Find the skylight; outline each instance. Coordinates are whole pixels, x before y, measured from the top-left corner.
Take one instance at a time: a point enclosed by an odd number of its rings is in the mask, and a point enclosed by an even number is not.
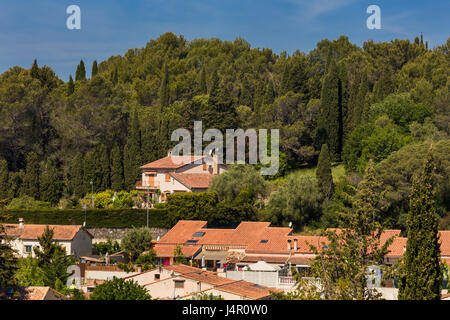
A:
[[[199,241],[197,240],[187,240],[186,243],[196,243]]]
[[[267,240],[263,239],[265,240],[261,240],[260,243],[267,243],[269,241]]]
[[[193,237],[200,237],[204,236],[205,232],[195,232],[193,235]]]

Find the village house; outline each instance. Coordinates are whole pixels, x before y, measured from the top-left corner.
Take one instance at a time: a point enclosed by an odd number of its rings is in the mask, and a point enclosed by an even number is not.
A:
[[[178,192],[205,192],[215,176],[222,173],[226,170],[226,165],[218,163],[217,156],[174,156],[170,150],[167,157],[166,157],[141,166],[142,172],[142,179],[136,183],[136,188],[139,192],[142,206],[146,206],[147,200],[147,196],[154,202],[166,202],[167,195]]]
[[[217,274],[217,273],[185,265],[181,264],[174,264],[176,265],[163,266],[135,275],[124,278],[130,280],[132,280],[147,289],[153,299],[194,299],[200,294],[212,294],[215,296],[220,296],[226,300],[250,300],[269,299],[273,296],[271,292],[273,289],[245,281],[228,279]]]
[[[247,280],[259,284],[288,291],[292,290],[294,282],[291,271],[292,266],[305,278],[310,278],[310,262],[316,256],[309,245],[315,246],[319,251],[327,249],[327,239],[323,236],[307,236],[293,235],[293,229],[284,227],[271,227],[269,222],[242,222],[235,228],[218,228],[210,227],[206,221],[179,221],[165,236],[155,243],[154,249],[162,264],[166,266],[175,262],[174,251],[177,246],[181,247],[183,255],[187,258],[192,265],[224,274],[228,278],[238,280]],[[381,246],[393,236],[393,241],[388,248],[388,253],[385,257],[385,264],[392,265],[401,257],[406,249],[406,238],[400,236],[400,230],[384,230],[380,239]],[[440,231],[441,251],[442,259],[449,264],[450,252],[450,231]],[[339,232],[339,228],[334,231]]]
[[[82,226],[78,225],[48,225],[50,229],[53,229],[54,234],[53,238],[55,242],[62,246],[66,251],[67,255],[84,256],[89,256],[92,252],[92,240],[93,236]],[[19,219],[19,224],[4,224],[4,229],[7,236],[11,238],[10,244],[19,257],[26,257],[30,254],[34,258],[34,248],[39,246],[38,238],[43,234],[47,226],[47,225],[37,224],[25,224],[23,218]]]
[[[11,288],[0,291],[0,300],[68,300],[68,298],[62,294],[53,289],[49,287],[35,286],[31,286],[27,287],[20,287],[13,289]]]

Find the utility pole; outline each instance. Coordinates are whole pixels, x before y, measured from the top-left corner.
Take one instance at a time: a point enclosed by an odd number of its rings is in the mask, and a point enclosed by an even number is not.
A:
[[[147,219],[146,223],[148,229],[149,227],[149,186],[147,186],[147,216],[146,219],[147,217],[146,221]]]
[[[93,186],[93,181],[90,181],[91,187],[91,192],[92,204],[92,208],[94,208],[94,201]]]

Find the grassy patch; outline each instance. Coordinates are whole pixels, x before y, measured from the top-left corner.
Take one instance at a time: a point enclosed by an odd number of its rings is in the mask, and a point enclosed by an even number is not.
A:
[[[297,169],[288,173],[288,174],[275,180],[271,181],[272,187],[276,188],[286,183],[287,179],[292,176],[293,177],[298,178],[307,176],[315,178],[316,174],[316,167],[311,167],[307,168],[303,168]],[[332,174],[334,182],[336,183],[340,178],[345,176],[345,170],[344,165],[340,164],[335,164],[332,168]]]

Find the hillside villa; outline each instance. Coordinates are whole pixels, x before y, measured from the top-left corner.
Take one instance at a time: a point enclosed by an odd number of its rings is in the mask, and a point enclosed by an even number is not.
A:
[[[166,202],[167,195],[178,192],[202,192],[206,191],[214,177],[222,173],[226,170],[226,165],[218,163],[216,156],[175,156],[169,151],[167,157],[151,162],[140,167],[142,170],[142,179],[136,183],[136,188],[139,192],[142,205],[146,207],[147,196],[155,202]]]

